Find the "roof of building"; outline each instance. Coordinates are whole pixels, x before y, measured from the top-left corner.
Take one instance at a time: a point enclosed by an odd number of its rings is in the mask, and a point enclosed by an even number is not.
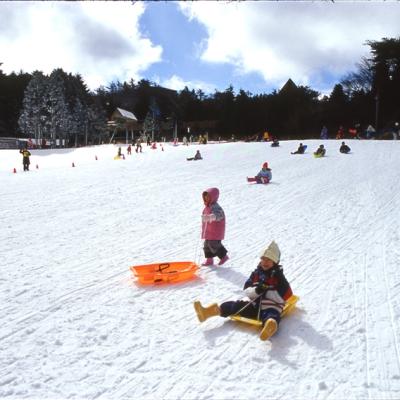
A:
[[[121,115],[121,116],[125,118],[130,119],[137,121],[137,119],[133,113],[129,111],[119,108],[117,108],[117,110]]]

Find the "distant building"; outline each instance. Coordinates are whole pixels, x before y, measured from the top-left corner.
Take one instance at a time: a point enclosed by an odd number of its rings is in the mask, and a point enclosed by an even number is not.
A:
[[[116,108],[116,110],[112,113],[111,118],[107,123],[108,128],[111,136],[110,139],[110,143],[114,140],[121,140],[123,137],[128,144],[129,138],[132,142],[134,140],[135,132],[140,131],[141,125],[133,113],[129,111],[125,110],[121,108]]]
[[[287,82],[283,85],[279,92],[279,94],[283,94],[292,92],[297,89],[297,87],[295,83],[289,78]]]

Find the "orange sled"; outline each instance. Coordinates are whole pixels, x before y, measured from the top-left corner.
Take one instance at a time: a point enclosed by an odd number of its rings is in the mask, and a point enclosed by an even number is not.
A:
[[[198,268],[197,263],[185,261],[187,262],[172,262],[132,266],[130,268],[134,275],[137,279],[138,283],[143,284],[173,283],[187,281],[194,278],[194,275]]]

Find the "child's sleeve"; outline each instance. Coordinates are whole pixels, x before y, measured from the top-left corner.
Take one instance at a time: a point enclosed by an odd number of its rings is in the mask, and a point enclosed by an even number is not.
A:
[[[214,214],[216,218],[216,221],[220,221],[224,219],[225,217],[225,215],[223,209],[216,203],[211,207],[211,211],[213,215]]]
[[[282,270],[280,270],[278,275],[279,279],[279,284],[277,289],[279,294],[284,300],[288,300],[293,294],[292,290]]]
[[[253,271],[250,276],[246,281],[244,285],[243,290],[247,289],[249,287],[253,286],[253,280],[255,272]]]

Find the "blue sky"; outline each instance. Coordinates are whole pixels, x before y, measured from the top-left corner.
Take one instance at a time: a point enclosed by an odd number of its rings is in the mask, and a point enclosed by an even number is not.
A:
[[[323,94],[329,94],[335,84],[347,74],[355,69],[356,63],[369,54],[366,40],[380,40],[384,37],[400,37],[400,1],[336,1],[223,1],[95,2],[0,2],[0,61],[4,72],[40,70],[48,74],[55,68],[62,67],[66,72],[80,73],[91,89],[106,86],[113,80],[125,81],[147,79],[172,89],[181,90],[184,86],[207,93],[233,86],[236,93],[241,89],[256,94],[279,90],[289,77],[297,84],[306,85]]]
[[[226,88],[234,84],[234,90],[243,89],[252,92],[262,92],[268,89],[260,73],[250,73],[243,75],[235,73],[235,66],[228,63],[210,63],[199,59],[203,41],[207,39],[207,29],[196,20],[189,20],[181,11],[177,3],[162,2],[149,2],[140,21],[140,25],[153,42],[162,46],[163,50],[163,61],[152,65],[147,71],[150,76],[161,77],[175,74],[179,70],[179,75],[185,83],[206,80],[210,83],[211,87],[213,81],[216,89]]]

